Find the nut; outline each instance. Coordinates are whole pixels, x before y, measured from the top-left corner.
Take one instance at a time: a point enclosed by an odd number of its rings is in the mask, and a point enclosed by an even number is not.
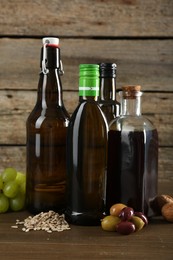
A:
[[[167,221],[172,222],[173,222],[173,203],[172,202],[168,202],[170,203],[166,203],[162,208],[161,211],[162,215]]]
[[[173,197],[172,197],[169,195],[162,195],[158,196],[158,204],[161,209],[166,203],[173,203]]]
[[[173,203],[173,197],[169,196],[171,195],[166,195],[162,194],[164,195],[159,195],[154,198],[151,202],[150,204],[152,209],[153,209],[156,214],[160,215],[162,214],[161,210],[163,206],[167,203]]]

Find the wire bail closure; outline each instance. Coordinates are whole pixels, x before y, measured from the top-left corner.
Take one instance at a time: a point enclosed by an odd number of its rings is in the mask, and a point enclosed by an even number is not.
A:
[[[46,46],[49,42],[47,39],[43,45],[43,53],[42,68],[42,72],[43,74],[47,74],[49,71],[46,67],[47,57]]]
[[[60,59],[60,64],[59,71],[60,75],[63,75],[64,73],[63,64],[61,60]]]

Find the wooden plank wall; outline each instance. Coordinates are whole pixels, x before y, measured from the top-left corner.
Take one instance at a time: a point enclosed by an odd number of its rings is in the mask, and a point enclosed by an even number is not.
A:
[[[169,181],[173,179],[173,51],[173,0],[90,0],[86,1],[82,0],[51,0],[47,1],[41,0],[28,1],[24,0],[1,0],[0,5],[0,170],[8,166],[13,166],[20,170],[25,171],[25,121],[35,103],[38,78],[39,74],[39,62],[41,42],[41,38],[47,36],[56,36],[60,37],[61,52],[65,73],[62,78],[64,103],[71,114],[78,103],[78,65],[82,63],[117,62],[117,89],[126,84],[140,84],[144,92],[143,99],[143,113],[151,119],[158,129],[159,133],[159,181]]]

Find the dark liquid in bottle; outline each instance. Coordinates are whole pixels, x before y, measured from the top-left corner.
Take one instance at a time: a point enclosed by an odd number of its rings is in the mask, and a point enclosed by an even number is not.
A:
[[[109,125],[112,120],[114,120],[119,113],[119,103],[116,101],[107,101],[109,102],[100,101],[99,103],[102,110],[106,118],[108,125]]]
[[[149,217],[153,214],[153,212],[150,207],[150,200],[157,195],[157,178],[158,156],[158,141],[157,130],[135,131],[122,131],[124,132],[118,131],[110,130],[108,136],[108,168],[107,185],[106,206],[108,211],[111,206],[116,203],[123,203],[129,206],[134,208],[135,211],[141,211]]]
[[[95,104],[83,102],[74,113],[72,117],[72,121],[69,125],[67,143],[67,163],[68,171],[67,202],[66,217],[69,222],[79,225],[100,225],[100,220],[103,216],[103,205],[104,195],[105,179],[106,157],[105,153],[107,144],[107,137],[105,129],[105,122],[99,110],[100,110]]]

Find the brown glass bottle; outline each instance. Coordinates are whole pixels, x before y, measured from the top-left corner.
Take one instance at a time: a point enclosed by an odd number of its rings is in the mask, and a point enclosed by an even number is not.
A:
[[[105,180],[106,166],[107,144],[107,125],[105,119],[97,101],[99,94],[99,66],[95,64],[81,64],[80,67],[79,90],[80,102],[73,114],[70,120],[67,137],[67,200],[66,219],[71,223],[79,225],[100,225],[100,220],[103,216],[105,197]]]
[[[107,213],[112,205],[116,203],[123,203],[134,208],[135,211],[141,211],[150,217],[154,214],[150,204],[151,200],[157,195],[158,160],[158,134],[156,129],[150,121],[141,114],[141,98],[142,92],[140,92],[140,86],[128,86],[123,88],[121,95],[122,99],[122,107],[121,115],[110,124],[108,136],[108,156],[107,179],[107,186],[106,199]]]
[[[26,161],[27,167],[26,171],[27,175],[26,186],[27,207],[30,212],[35,213],[52,209],[53,210],[62,211],[65,206],[66,169],[66,138],[67,128],[69,120],[69,116],[64,106],[62,98],[62,88],[60,76],[61,72],[60,53],[60,49],[58,43],[60,39],[54,38],[43,38],[43,46],[41,50],[41,62],[42,72],[41,70],[38,86],[37,102],[33,110],[29,116],[26,123],[27,137],[27,157]]]
[[[102,63],[98,66],[100,66],[100,89],[99,104],[106,118],[108,124],[109,126],[110,122],[118,116],[119,116],[120,112],[120,105],[118,101],[116,99],[116,69],[117,67],[115,63]]]

